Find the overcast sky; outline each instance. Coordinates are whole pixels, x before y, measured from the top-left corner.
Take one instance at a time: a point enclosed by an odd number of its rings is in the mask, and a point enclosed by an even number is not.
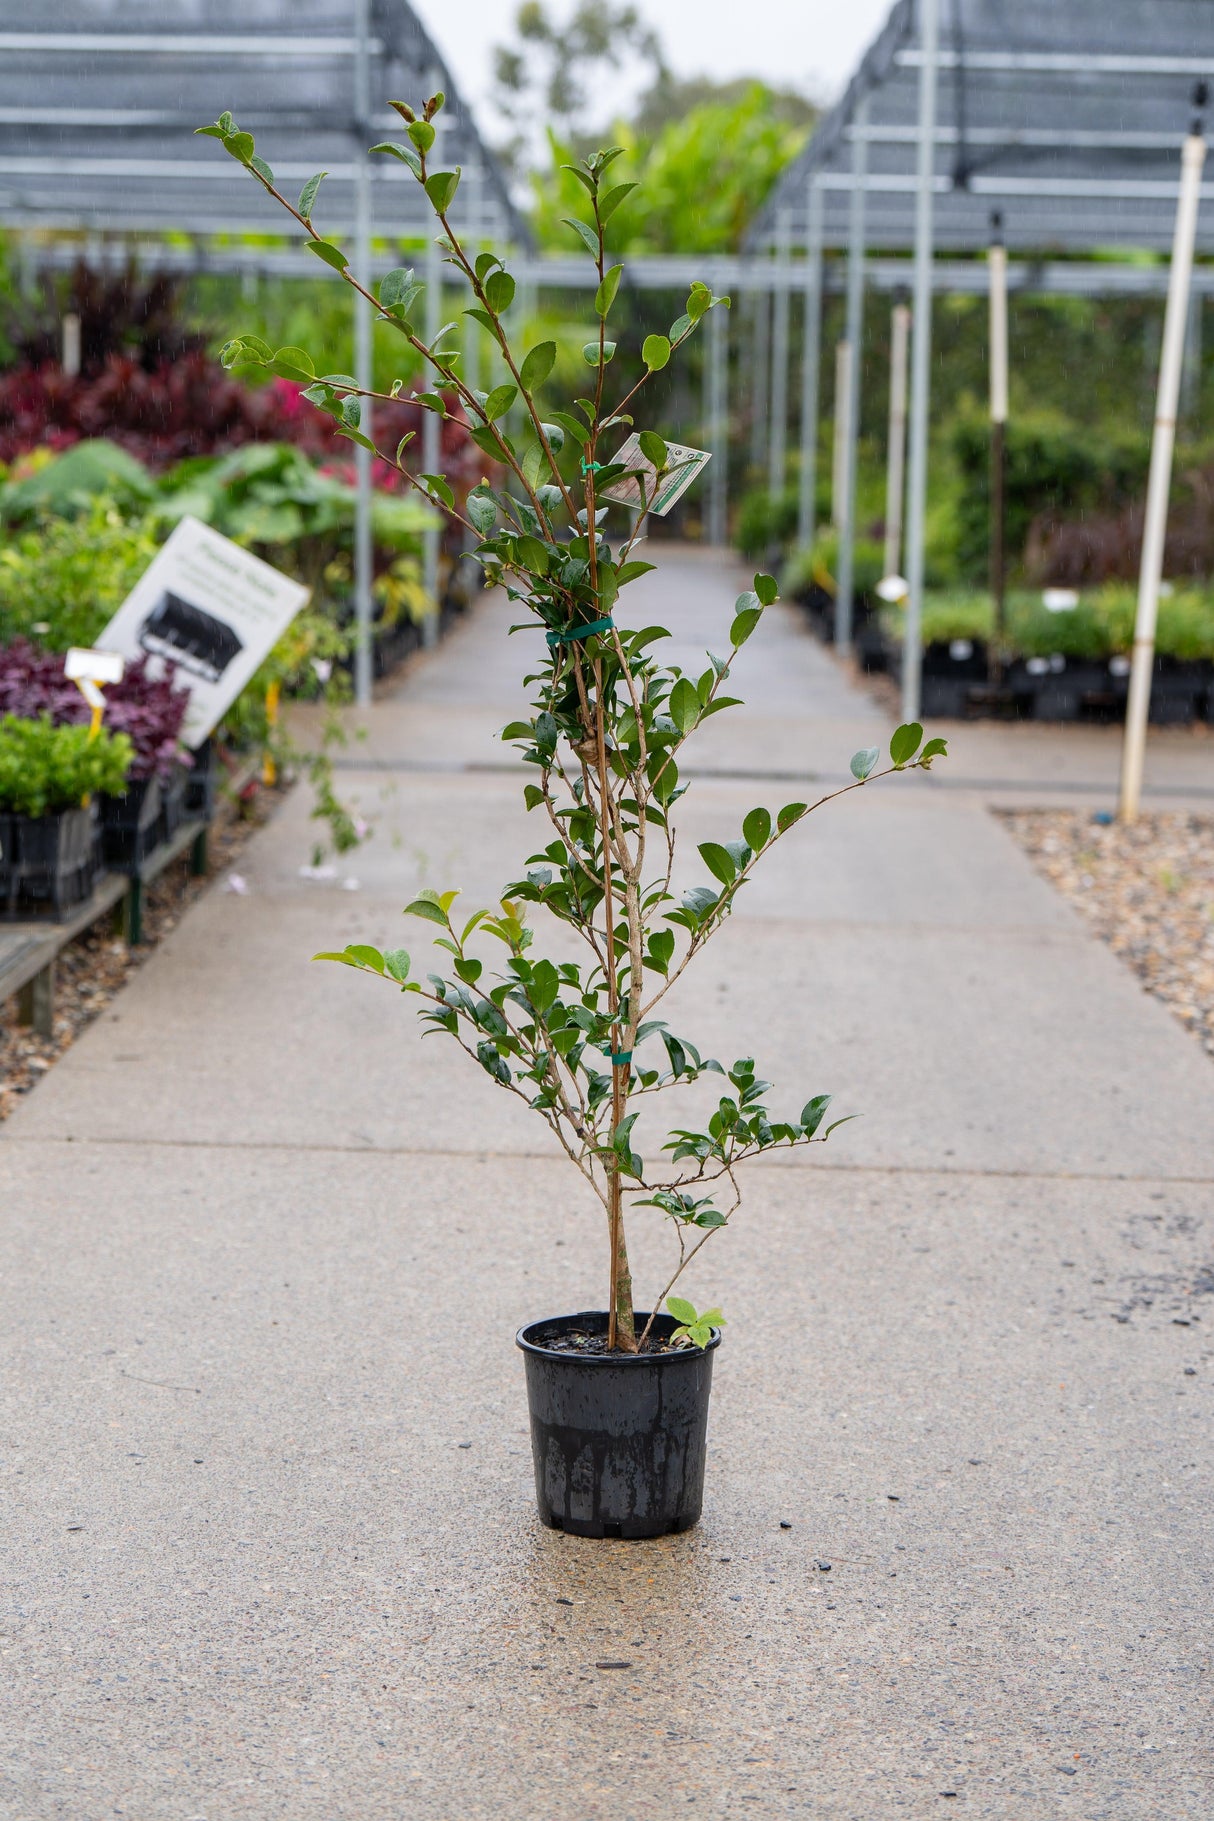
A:
[[[835,96],[890,10],[891,0],[730,0],[638,0],[641,13],[663,38],[668,63],[680,75],[708,74],[719,80],[752,73],[781,86],[794,86],[813,96]],[[517,0],[413,0],[413,5],[443,53],[464,95],[480,114],[486,109],[492,46],[509,38]],[[569,16],[572,0],[548,0],[549,10],[557,19]],[[496,125],[487,117],[485,124],[492,138]]]

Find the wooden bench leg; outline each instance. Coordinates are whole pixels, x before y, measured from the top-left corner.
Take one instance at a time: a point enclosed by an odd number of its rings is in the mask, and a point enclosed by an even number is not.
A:
[[[53,959],[18,991],[18,1015],[20,1024],[32,1027],[38,1036],[49,1039],[53,1036],[55,964]]]

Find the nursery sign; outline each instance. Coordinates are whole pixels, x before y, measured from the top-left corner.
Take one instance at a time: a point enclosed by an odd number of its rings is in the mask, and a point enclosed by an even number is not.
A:
[[[712,457],[711,453],[672,442],[667,442],[668,464],[655,484],[656,468],[641,451],[638,434],[631,434],[612,460],[623,464],[631,471],[603,489],[602,497],[636,508],[646,504],[650,514],[664,517]],[[644,502],[641,493],[642,483],[644,488]]]
[[[174,665],[179,683],[189,689],[190,701],[182,731],[183,742],[194,749],[203,742],[252,677],[278,638],[309,597],[309,590],[196,519],[184,517],[97,641],[98,647],[130,659],[151,656],[154,670]]]

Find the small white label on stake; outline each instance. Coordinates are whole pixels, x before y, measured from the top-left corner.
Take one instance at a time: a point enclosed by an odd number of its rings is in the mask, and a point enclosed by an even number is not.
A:
[[[668,462],[659,479],[654,465],[641,453],[638,434],[633,432],[612,459],[612,465],[623,464],[630,472],[620,477],[601,490],[599,497],[639,509],[643,504],[647,512],[664,517],[711,458],[712,453],[671,442],[667,442]]]

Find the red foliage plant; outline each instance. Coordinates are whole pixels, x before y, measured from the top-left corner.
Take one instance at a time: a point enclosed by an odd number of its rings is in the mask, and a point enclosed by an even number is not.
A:
[[[338,435],[331,419],[301,397],[301,388],[280,378],[261,388],[246,387],[198,349],[147,369],[129,355],[111,353],[97,371],[70,377],[56,364],[20,365],[0,375],[0,461],[10,462],[38,448],[60,451],[85,438],[105,438],[120,445],[157,472],[185,458],[220,453],[250,442],[289,441],[326,465],[349,466],[350,443]],[[442,424],[442,466],[458,496],[477,482],[486,460],[471,441],[463,417],[448,417]],[[409,431],[420,439],[423,417],[421,407],[406,398],[376,405],[376,437],[383,446],[395,447]],[[389,489],[402,484],[394,467],[376,460],[375,484]]]

